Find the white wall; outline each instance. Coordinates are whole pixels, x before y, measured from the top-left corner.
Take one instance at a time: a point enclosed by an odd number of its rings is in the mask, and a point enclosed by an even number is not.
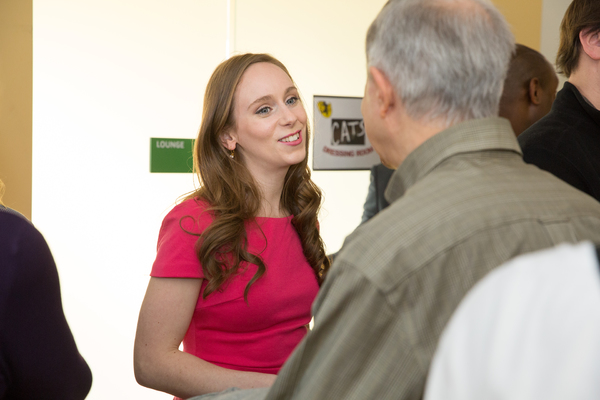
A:
[[[162,217],[179,195],[194,188],[191,174],[149,174],[149,137],[194,137],[199,125],[203,89],[214,66],[225,58],[226,0],[87,0],[34,1],[33,177],[33,221],[49,242],[59,268],[65,312],[81,351],[91,367],[94,377],[90,399],[171,398],[138,386],[133,376],[132,349],[137,317],[155,252],[157,235]]]
[[[227,27],[227,0],[87,0],[33,0],[33,221],[49,242],[59,268],[65,312],[81,351],[93,370],[94,382],[89,399],[127,398],[132,399],[167,399],[171,397],[138,386],[133,377],[132,348],[137,318],[154,255],[160,220],[179,196],[195,188],[192,174],[149,174],[149,137],[195,137],[199,125],[204,87],[214,67],[226,57]],[[231,0],[234,24],[233,51],[271,52],[288,66],[307,102],[307,112],[312,113],[312,94],[362,96],[365,78],[364,38],[367,27],[386,0],[307,0],[299,2]],[[345,236],[359,223],[368,184],[368,172],[314,172],[314,178],[326,194],[320,226],[329,251],[337,250]]]

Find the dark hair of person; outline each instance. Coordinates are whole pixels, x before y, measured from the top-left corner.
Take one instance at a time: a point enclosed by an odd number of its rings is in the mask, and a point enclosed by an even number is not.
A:
[[[240,153],[236,152],[235,158],[229,158],[229,152],[222,144],[221,135],[234,126],[234,94],[243,74],[250,65],[263,62],[270,63],[280,68],[292,79],[286,67],[275,58],[267,54],[252,54],[248,53],[231,57],[216,68],[209,81],[205,93],[201,125],[194,149],[194,168],[200,182],[201,187],[186,197],[204,200],[210,205],[207,211],[212,213],[214,220],[200,236],[196,244],[196,250],[207,284],[202,294],[203,299],[220,288],[231,277],[238,273],[243,262],[258,265],[258,270],[245,288],[245,299],[251,285],[265,273],[266,267],[259,255],[250,253],[247,249],[248,242],[245,223],[254,223],[261,203],[262,194],[251,174],[244,164]],[[313,269],[320,285],[330,265],[319,231],[317,218],[321,203],[321,190],[312,182],[307,156],[303,161],[290,167],[286,175],[280,201],[281,207],[293,215],[292,224],[298,233],[306,259]],[[308,154],[310,132],[307,124],[305,146]]]
[[[512,102],[518,97],[523,90],[529,90],[529,84],[532,78],[538,78],[540,86],[546,91],[555,75],[552,65],[546,60],[544,56],[537,51],[522,44],[516,44],[515,51],[512,56],[506,78],[504,84],[502,97],[500,103],[500,108],[512,106]]]
[[[560,43],[556,60],[557,71],[569,77],[577,67],[581,50],[581,43],[579,37],[580,32],[590,30],[591,33],[600,33],[600,1],[596,0],[574,0],[567,9],[561,23],[560,30]]]

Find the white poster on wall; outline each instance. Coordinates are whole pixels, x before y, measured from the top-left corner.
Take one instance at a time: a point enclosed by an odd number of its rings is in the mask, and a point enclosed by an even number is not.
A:
[[[314,113],[313,170],[368,170],[374,165],[380,163],[380,159],[368,140],[361,111],[361,104],[362,98],[357,97],[314,96]]]

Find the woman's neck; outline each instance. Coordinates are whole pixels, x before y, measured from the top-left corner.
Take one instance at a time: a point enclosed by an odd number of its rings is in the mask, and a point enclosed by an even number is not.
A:
[[[281,196],[285,178],[285,174],[284,174],[276,179],[260,180],[255,178],[261,192],[262,196],[260,208],[257,216],[262,217],[266,217],[279,218],[288,216],[289,212],[281,207]]]

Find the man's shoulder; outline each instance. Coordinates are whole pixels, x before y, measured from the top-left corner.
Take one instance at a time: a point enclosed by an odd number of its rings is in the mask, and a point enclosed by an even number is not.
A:
[[[373,218],[355,230],[347,239],[342,250],[337,257],[348,266],[352,266],[384,291],[389,290],[411,276],[415,278],[424,266],[432,265],[459,246],[471,246],[474,254],[484,252],[479,246],[489,238],[488,245],[492,246],[500,232],[524,238],[526,242],[537,243],[537,239],[527,239],[527,232],[544,232],[543,226],[560,221],[570,224],[583,224],[582,220],[593,220],[596,227],[600,230],[600,204],[551,175],[522,162],[496,169],[486,168],[478,170],[467,165],[454,166],[440,169],[422,179],[403,196]]]
[[[12,209],[2,206],[0,209],[0,237],[5,237],[6,239],[1,241],[7,243],[8,239],[15,240],[24,235],[28,235],[39,232],[37,230],[33,225],[24,215]]]
[[[17,211],[13,209],[0,204],[0,215],[6,216],[7,215],[12,215],[17,217],[22,220],[24,220],[27,222],[31,223],[24,215]],[[10,221],[13,218],[9,218]]]
[[[550,112],[523,132],[517,139],[524,153],[532,149],[542,148],[551,151],[561,152],[570,147],[578,146],[580,141],[586,142],[589,138],[590,131],[594,132],[598,131],[598,127],[573,95],[574,100],[564,101],[555,104]]]
[[[566,115],[554,109],[548,114],[525,130],[517,139],[523,151],[531,147],[543,146],[544,147],[560,147],[561,145],[572,143],[572,139],[569,134],[574,131],[573,120]]]
[[[37,257],[42,256],[42,253],[49,252],[46,242],[42,235],[32,223],[28,219],[18,212],[12,212],[5,208],[0,211],[0,260],[4,261],[2,274],[12,274],[11,269],[17,267],[20,258],[27,257],[32,254]],[[30,265],[29,267],[36,268],[40,268],[44,265]]]

